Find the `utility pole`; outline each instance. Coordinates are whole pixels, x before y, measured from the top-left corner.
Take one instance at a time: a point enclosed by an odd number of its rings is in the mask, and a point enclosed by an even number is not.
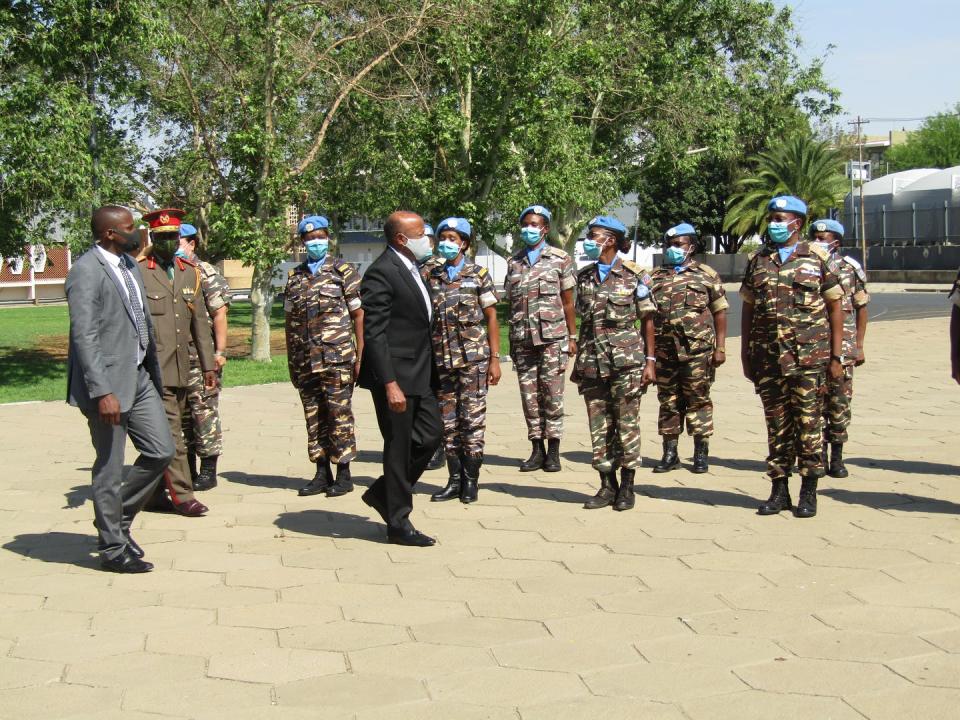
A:
[[[860,212],[860,220],[861,226],[860,228],[862,259],[863,268],[866,272],[867,264],[867,246],[865,228],[864,199],[863,190],[863,143],[861,131],[864,124],[868,124],[870,121],[862,118],[858,115],[855,121],[848,122],[848,124],[856,126],[857,137],[859,174],[860,184],[859,194]],[[851,195],[851,206],[853,203],[853,198]]]

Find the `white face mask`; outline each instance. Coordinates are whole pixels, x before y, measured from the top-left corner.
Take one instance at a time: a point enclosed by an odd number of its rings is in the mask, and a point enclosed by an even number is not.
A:
[[[432,245],[429,236],[424,235],[418,238],[410,238],[404,235],[403,237],[406,239],[406,247],[414,256],[419,263],[423,261],[432,255]]]

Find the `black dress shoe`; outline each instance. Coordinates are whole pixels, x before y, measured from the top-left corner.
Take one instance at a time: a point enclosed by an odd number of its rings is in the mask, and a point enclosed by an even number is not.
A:
[[[391,544],[420,547],[427,547],[435,545],[436,540],[428,536],[413,528],[405,529],[396,529],[388,527],[387,534],[387,542]]]
[[[126,533],[125,535],[127,542],[127,546],[134,555],[138,558],[142,559],[145,555],[145,553],[141,546],[135,541],[129,533]]]
[[[384,522],[386,523],[386,513],[385,509],[381,504],[378,498],[373,491],[374,485],[371,485],[361,496],[362,501],[368,506],[375,510]]]
[[[126,547],[121,554],[114,558],[101,558],[100,564],[103,569],[111,572],[122,573],[143,573],[151,571],[154,567],[152,563],[147,562],[137,557],[129,547]]]

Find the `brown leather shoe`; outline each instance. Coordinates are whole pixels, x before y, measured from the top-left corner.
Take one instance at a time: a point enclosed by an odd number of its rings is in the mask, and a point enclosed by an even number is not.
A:
[[[178,514],[190,517],[198,517],[202,516],[209,511],[209,508],[195,499],[190,499],[175,506],[175,509]]]

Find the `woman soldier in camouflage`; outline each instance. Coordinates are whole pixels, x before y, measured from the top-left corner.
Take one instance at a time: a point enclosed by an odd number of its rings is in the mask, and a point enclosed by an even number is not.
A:
[[[655,317],[658,397],[660,404],[658,430],[663,439],[663,456],[652,472],[663,473],[679,467],[678,440],[685,426],[694,439],[693,473],[705,473],[708,469],[708,439],[713,433],[713,406],[710,395],[716,368],[724,363],[728,303],[721,279],[715,270],[694,260],[692,255],[699,250],[699,240],[693,225],[682,223],[667,230],[664,236],[663,265],[652,273],[652,290],[657,309]]]
[[[623,260],[616,254],[630,249],[625,226],[614,217],[600,216],[591,220],[583,247],[587,256],[598,261],[577,272],[577,309],[581,319],[577,354],[571,380],[578,385],[587,407],[593,453],[592,466],[599,472],[601,483],[598,493],[583,506],[588,510],[614,505],[615,510],[627,510],[634,507],[634,475],[641,462],[639,416],[640,400],[648,385],[656,380],[653,357],[644,352],[654,347],[653,305],[648,273],[630,260]],[[615,479],[618,466],[620,470],[620,483]]]
[[[492,279],[487,270],[468,260],[465,254],[472,240],[472,228],[466,218],[446,218],[437,227],[438,253],[446,262],[433,265],[425,274],[431,289],[433,305],[433,348],[439,379],[437,398],[444,426],[443,443],[449,475],[447,487],[431,496],[431,501],[445,501],[458,497],[464,504],[477,501],[479,474],[483,458],[487,387],[498,383],[501,376],[499,357],[499,331],[495,307],[497,300]]]

